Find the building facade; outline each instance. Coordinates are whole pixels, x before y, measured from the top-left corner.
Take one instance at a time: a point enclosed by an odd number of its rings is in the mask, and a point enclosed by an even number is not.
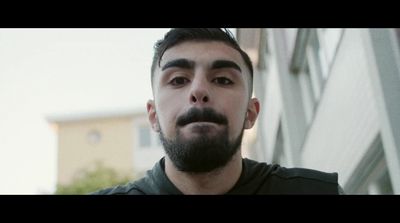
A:
[[[256,129],[256,135],[252,149],[248,151],[249,157],[261,161],[281,164],[282,166],[310,168],[330,172],[339,172],[339,182],[347,194],[400,194],[400,63],[399,30],[393,29],[327,29],[237,29],[237,37],[241,45],[250,55],[255,66],[254,83],[254,93],[261,103],[261,110]]]
[[[118,112],[112,112],[92,113],[72,115],[56,115],[48,118],[48,121],[54,125],[57,133],[57,145],[58,149],[57,160],[57,183],[63,185],[71,183],[74,177],[84,170],[89,170],[95,167],[99,163],[106,167],[114,169],[120,174],[124,176],[128,176],[134,179],[144,175],[145,171],[151,169],[156,162],[164,155],[161,145],[158,140],[157,135],[152,131],[148,122],[146,113],[139,111],[122,111]]]

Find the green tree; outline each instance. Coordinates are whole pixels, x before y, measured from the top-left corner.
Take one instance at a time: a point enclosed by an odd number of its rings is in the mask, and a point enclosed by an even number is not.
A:
[[[75,176],[70,184],[66,185],[57,185],[57,188],[55,194],[88,194],[97,190],[117,185],[121,184],[125,184],[131,180],[131,177],[119,175],[113,168],[107,167],[100,163],[96,163],[95,168],[92,170],[85,169],[81,171]]]

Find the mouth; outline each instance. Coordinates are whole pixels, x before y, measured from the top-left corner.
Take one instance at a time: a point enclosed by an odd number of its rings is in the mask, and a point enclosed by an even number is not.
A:
[[[228,123],[227,119],[224,115],[216,113],[216,112],[211,109],[206,108],[202,110],[200,110],[196,108],[192,108],[184,115],[179,117],[177,121],[176,125],[182,127],[190,124],[205,125],[227,125]]]
[[[184,123],[182,123],[182,127],[190,125],[222,125],[223,123],[215,121],[215,120],[194,120]]]
[[[221,130],[222,129],[222,125],[214,122],[204,121],[194,121],[196,122],[191,122],[183,126],[181,126],[181,129],[187,131],[188,134],[197,134],[204,135],[213,134],[217,131]]]
[[[209,121],[194,121],[196,122],[191,122],[186,124],[185,126],[188,125],[192,124],[205,125],[209,124],[216,125],[220,125],[220,123],[213,122]]]

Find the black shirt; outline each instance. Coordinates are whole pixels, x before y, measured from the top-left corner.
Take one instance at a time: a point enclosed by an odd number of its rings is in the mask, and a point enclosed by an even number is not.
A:
[[[285,168],[275,164],[273,165],[244,158],[242,159],[243,165],[241,176],[234,186],[227,194],[339,194],[341,189],[338,183],[338,177],[337,173],[327,173],[315,170],[300,168]],[[148,171],[145,177],[136,181],[110,188],[100,190],[91,194],[108,195],[120,194],[123,195],[131,195],[162,194],[166,195],[169,194],[174,195],[182,194],[167,177],[164,170],[164,157],[151,168],[153,169]]]

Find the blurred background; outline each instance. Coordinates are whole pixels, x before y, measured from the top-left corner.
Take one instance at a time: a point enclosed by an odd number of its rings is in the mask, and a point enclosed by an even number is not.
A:
[[[154,43],[166,33],[169,29],[0,29],[0,194],[83,194],[102,188],[127,182],[143,176],[164,154],[156,134],[151,131],[146,114],[146,101],[152,98],[150,79],[150,70]],[[255,68],[254,81],[254,96],[261,100],[261,112],[255,127],[245,132],[242,147],[244,157],[269,163],[278,163],[283,166],[310,168],[339,174],[339,182],[347,194],[400,194],[400,78],[399,29],[239,29],[231,29],[242,47],[251,57]]]

